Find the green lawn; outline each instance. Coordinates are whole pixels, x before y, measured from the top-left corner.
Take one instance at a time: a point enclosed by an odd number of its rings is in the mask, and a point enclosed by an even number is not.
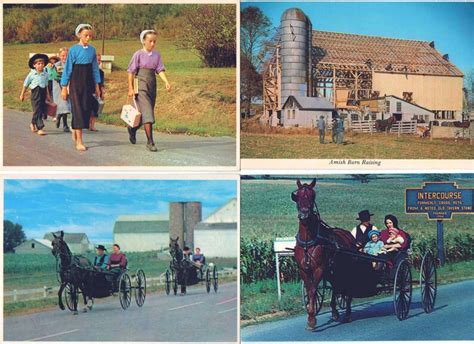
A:
[[[373,224],[379,228],[383,228],[384,215],[393,214],[398,217],[400,227],[407,230],[413,237],[422,234],[436,235],[436,221],[428,221],[425,215],[404,214],[405,188],[420,187],[423,182],[422,177],[385,179],[379,179],[371,180],[367,185],[355,180],[344,180],[345,176],[328,176],[320,175],[316,187],[316,202],[323,220],[332,226],[351,229],[357,224],[356,218],[359,210],[368,209],[375,214],[372,219]],[[298,226],[297,212],[294,203],[290,198],[290,193],[296,189],[295,178],[291,180],[241,180],[241,236],[250,239],[272,239],[276,237],[295,236]],[[472,233],[472,215],[454,215],[453,220],[444,222],[445,235],[449,236],[455,232]],[[463,187],[474,187],[474,179],[459,179],[457,184]],[[382,175],[378,177],[388,177]]]
[[[470,145],[468,139],[455,141],[448,139],[423,139],[413,135],[403,135],[399,137],[395,134],[386,135],[381,133],[372,134],[350,133],[345,135],[345,144],[341,145],[332,144],[330,135],[326,135],[326,144],[320,144],[318,134],[296,133],[292,134],[252,133],[241,131],[241,159],[342,159],[346,158],[357,159],[474,159],[474,145]]]
[[[174,89],[168,94],[158,76],[158,91],[157,104],[155,108],[155,129],[163,132],[193,134],[215,136],[235,136],[236,130],[236,68],[203,68],[199,57],[192,51],[177,48],[170,40],[157,41],[157,50],[161,53],[165,65],[167,69],[166,74]],[[3,98],[5,107],[27,111],[31,111],[30,99],[20,102],[19,96],[23,81],[29,71],[27,65],[29,53],[34,52],[54,53],[64,46],[71,46],[75,42],[57,42],[45,44],[4,44],[3,53],[4,58],[3,75],[4,89]],[[106,75],[106,88],[104,114],[98,118],[101,122],[126,126],[119,118],[122,106],[126,103],[128,89],[126,68],[130,59],[134,52],[142,47],[136,40],[122,41],[109,40],[105,44],[105,54],[115,56],[113,73]],[[102,43],[96,42],[95,46],[99,52]]]

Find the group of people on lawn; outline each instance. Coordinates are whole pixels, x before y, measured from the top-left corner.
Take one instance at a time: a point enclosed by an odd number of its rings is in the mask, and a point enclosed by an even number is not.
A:
[[[333,113],[332,126],[332,143],[343,144],[344,140],[344,119],[339,116],[336,111]],[[324,144],[325,135],[326,129],[326,122],[324,116],[320,116],[320,117],[317,121],[316,125],[319,132],[319,138],[320,144]]]
[[[80,41],[70,48],[61,48],[57,57],[49,57],[44,54],[35,54],[30,58],[28,63],[30,71],[24,81],[19,100],[24,101],[27,90],[31,90],[31,101],[33,112],[30,128],[32,132],[42,136],[46,135],[44,121],[47,117],[47,102],[56,104],[56,125],[59,129],[61,118],[63,122],[63,130],[67,132],[72,131],[72,139],[77,150],[82,152],[87,150],[83,140],[83,129],[97,131],[94,124],[99,114],[99,104],[104,100],[104,73],[99,69],[100,56],[89,42],[93,36],[92,26],[88,24],[79,24],[74,32]],[[131,144],[136,144],[136,132],[143,124],[147,138],[147,149],[153,152],[157,151],[153,138],[154,109],[156,101],[156,73],[164,81],[167,92],[171,90],[171,86],[167,79],[163,62],[159,53],[155,49],[157,33],[152,29],[141,31],[140,38],[143,48],[135,52],[130,61],[128,68],[128,98],[134,98],[138,110],[141,114],[141,121],[139,126],[134,128],[128,127],[129,140]],[[67,123],[67,116],[70,112],[72,116],[70,130]]]

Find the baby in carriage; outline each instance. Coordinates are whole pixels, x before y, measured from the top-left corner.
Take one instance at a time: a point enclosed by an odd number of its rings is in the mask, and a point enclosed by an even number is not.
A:
[[[386,241],[386,243],[384,246],[384,250],[386,250],[386,252],[395,252],[399,250],[402,246],[404,242],[404,238],[400,235],[400,231],[398,229],[394,228],[390,228],[389,231],[389,237]]]

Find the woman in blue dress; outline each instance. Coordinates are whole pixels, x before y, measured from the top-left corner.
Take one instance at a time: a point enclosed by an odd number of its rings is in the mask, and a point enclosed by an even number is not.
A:
[[[82,138],[82,130],[89,128],[90,117],[93,109],[94,99],[94,93],[98,98],[100,95],[99,85],[101,81],[96,55],[96,49],[88,43],[92,38],[93,34],[91,25],[87,24],[79,24],[74,32],[79,39],[79,43],[71,47],[68,53],[61,80],[62,89],[61,94],[62,98],[66,100],[68,96],[68,87],[71,105],[72,119],[71,123],[72,131],[72,137],[78,151],[83,151],[87,150]]]

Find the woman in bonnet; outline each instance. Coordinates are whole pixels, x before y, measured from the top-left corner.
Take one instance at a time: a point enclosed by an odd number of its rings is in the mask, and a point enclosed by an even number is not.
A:
[[[156,74],[158,74],[164,83],[167,91],[171,91],[171,86],[167,79],[165,72],[165,67],[162,61],[160,53],[154,50],[156,43],[157,33],[153,30],[145,30],[140,33],[140,38],[143,48],[135,52],[130,61],[128,68],[128,96],[132,97],[136,96],[136,102],[138,110],[141,114],[141,122],[139,126],[135,128],[128,127],[129,139],[132,144],[136,144],[136,132],[143,123],[147,139],[146,148],[153,152],[157,151],[153,138],[153,125],[155,121],[154,113],[157,91]],[[138,91],[134,87],[134,78],[138,79]]]

